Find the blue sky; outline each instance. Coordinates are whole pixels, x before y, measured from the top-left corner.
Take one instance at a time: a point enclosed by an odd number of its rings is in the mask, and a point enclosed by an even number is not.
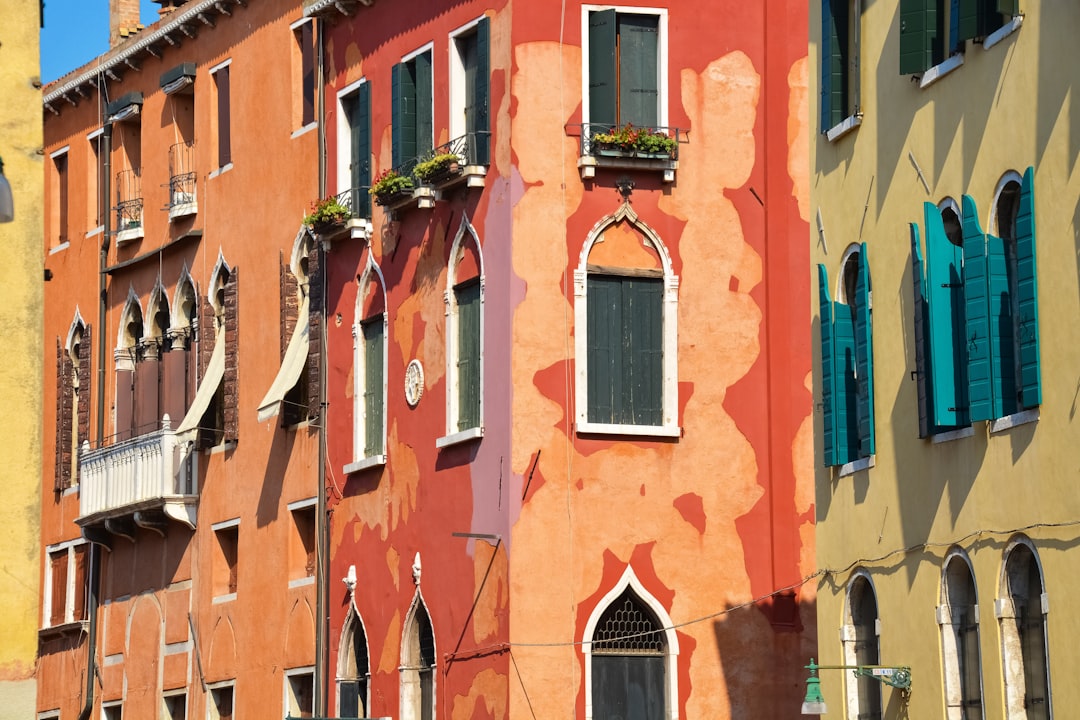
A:
[[[86,63],[107,50],[109,26],[108,15],[109,0],[45,0],[44,27],[41,31],[41,77],[43,82],[47,83]],[[159,5],[151,0],[141,0],[141,20],[145,26],[157,20]]]

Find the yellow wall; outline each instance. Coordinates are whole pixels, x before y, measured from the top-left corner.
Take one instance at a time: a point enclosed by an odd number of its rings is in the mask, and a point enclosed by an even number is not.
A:
[[[872,288],[876,436],[875,467],[845,476],[823,467],[820,347],[816,270],[809,301],[814,331],[815,445],[818,567],[830,571],[819,579],[818,607],[820,663],[839,663],[845,589],[854,566],[869,571],[879,603],[881,662],[912,666],[913,688],[907,715],[902,715],[898,694],[885,687],[886,717],[945,718],[941,635],[934,611],[940,600],[943,557],[954,545],[966,551],[973,567],[979,607],[984,708],[987,718],[1005,718],[1001,634],[995,613],[1005,548],[1015,530],[1038,524],[1065,524],[1025,530],[1039,553],[1050,610],[1047,616],[1052,693],[1056,717],[1065,717],[1080,698],[1080,690],[1069,676],[1076,663],[1075,620],[1080,579],[1080,494],[1076,489],[1080,450],[1076,441],[1080,302],[1077,225],[1080,178],[1076,167],[1080,138],[1074,66],[1080,9],[1069,4],[1022,0],[1023,25],[990,50],[969,41],[963,65],[926,88],[899,72],[899,0],[864,1],[861,23],[862,126],[831,143],[817,132],[821,57],[821,2],[813,3],[810,11],[812,216],[820,212],[825,241],[811,228],[812,261],[826,266],[834,299],[842,254],[850,243],[867,242]],[[939,443],[918,438],[918,417],[909,222],[922,223],[922,204],[970,194],[976,202],[983,231],[994,232],[989,215],[997,182],[1007,170],[1022,172],[1034,166],[1043,403],[1037,421],[991,434],[987,422],[975,422],[972,436]],[[821,681],[831,713],[843,713],[842,673],[824,670]]]
[[[0,267],[0,402],[6,410],[0,416],[0,462],[4,501],[0,505],[0,605],[5,611],[0,626],[0,697],[4,697],[4,714],[33,718],[35,707],[34,672],[39,621],[38,588],[40,572],[38,543],[39,479],[41,464],[41,322],[43,266],[42,255],[42,131],[40,90],[35,87],[39,73],[39,3],[35,0],[13,0],[4,4],[4,25],[0,29],[0,86],[4,100],[0,104],[0,156],[14,195],[15,221],[0,225],[0,245],[6,252]]]

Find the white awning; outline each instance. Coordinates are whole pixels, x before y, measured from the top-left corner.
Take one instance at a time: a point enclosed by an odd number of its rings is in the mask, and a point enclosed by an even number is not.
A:
[[[225,334],[223,328],[219,328],[216,334],[214,347],[211,357],[192,404],[180,425],[175,429],[178,434],[197,429],[223,379],[225,363]]]
[[[271,387],[258,407],[258,421],[262,422],[278,415],[281,403],[285,396],[297,383],[307,363],[309,343],[309,322],[308,301],[305,297],[299,309],[297,324],[289,343],[279,371]]]

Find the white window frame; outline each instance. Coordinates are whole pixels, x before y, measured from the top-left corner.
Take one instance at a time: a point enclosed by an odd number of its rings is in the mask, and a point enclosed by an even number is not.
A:
[[[436,83],[436,69],[434,47],[434,42],[429,42],[407,54],[402,56],[399,62],[402,64],[413,60],[422,54],[429,53],[431,57],[431,66],[432,81],[431,85],[432,131],[431,146],[435,148],[435,134],[437,130],[435,123],[435,102],[434,95]],[[374,150],[374,141],[372,145]],[[374,176],[372,179],[374,183]]]
[[[445,319],[446,435],[436,440],[436,447],[441,448],[482,437],[484,433],[485,399],[485,273],[482,248],[477,232],[470,222],[467,213],[463,212],[460,225],[451,247],[447,275],[447,285],[444,295]],[[479,280],[479,373],[479,426],[458,431],[460,379],[458,371],[459,343],[458,335],[459,319],[455,287],[457,280],[458,259],[463,250],[468,235],[475,246],[478,264]]]
[[[239,586],[239,582],[240,536],[239,532],[240,518],[235,518],[211,524],[211,529],[214,535],[214,542],[220,544],[218,533],[223,530],[227,530],[236,528],[237,532],[237,556],[236,560],[237,580],[237,586]],[[212,604],[219,604],[235,600],[237,597],[237,592],[233,592],[212,596]],[[213,586],[213,568],[211,568],[211,586]]]
[[[668,9],[660,7],[643,7],[620,5],[604,5],[588,4],[582,6],[581,29],[582,87],[582,122],[586,124],[590,123],[589,72],[589,14],[594,11],[615,10],[617,14],[653,15],[658,18],[657,70],[658,76],[658,106],[657,111],[658,127],[668,127]]]
[[[316,30],[313,17],[304,17],[290,24],[290,30],[293,34],[293,39],[296,44],[295,51],[299,54],[300,78],[299,87],[293,88],[293,92],[297,95],[300,108],[295,124],[296,128],[291,135],[293,139],[316,128],[318,124],[318,117],[317,98],[320,91],[316,65],[317,45]],[[314,94],[312,99],[313,115],[312,121],[308,123],[303,122],[303,57],[304,49],[301,42],[303,36],[300,31],[303,26],[311,23],[312,47],[312,70],[314,77]]]
[[[679,277],[674,274],[668,250],[657,233],[640,220],[628,203],[624,203],[614,214],[604,217],[590,230],[580,254],[578,266],[574,272],[575,378],[576,429],[578,433],[668,437],[679,437],[682,431],[678,423],[678,299]],[[662,425],[639,425],[589,422],[588,417],[588,327],[587,292],[588,258],[595,244],[603,241],[603,231],[625,220],[640,233],[657,254],[662,264],[664,279],[662,306]]]
[[[76,622],[74,617],[75,587],[75,548],[87,545],[86,539],[81,538],[50,545],[45,548],[45,579],[42,598],[42,628],[56,627]],[[51,624],[53,582],[51,556],[61,551],[66,552],[67,560],[64,619],[60,625],[55,626]],[[87,571],[89,574],[89,554],[87,560]]]
[[[350,168],[352,152],[350,131],[348,119],[346,115],[344,101],[351,96],[358,94],[361,87],[368,82],[366,75],[338,90],[336,96],[337,124],[337,166],[336,171],[337,195],[351,188],[352,178]]]
[[[164,691],[162,694],[162,715],[169,720],[187,720],[189,713],[189,706],[188,701],[189,697],[186,688]],[[177,718],[166,712],[166,705],[169,698],[182,697],[184,697],[184,716]]]
[[[294,528],[298,534],[299,529],[296,525],[296,512],[316,508],[317,500],[315,497],[305,499],[287,503],[287,509],[293,522]],[[295,588],[314,584],[315,580],[315,573],[314,575],[291,579],[288,584],[289,588]],[[317,542],[318,526],[318,518],[316,509],[314,532],[316,537],[312,540]]]
[[[292,683],[293,678],[295,678],[306,675],[310,680],[312,688],[312,697],[314,701],[315,665],[301,667],[285,670],[283,682],[283,712],[285,716],[300,717],[300,709],[296,700],[295,692]],[[294,715],[293,710],[297,710]]]
[[[449,106],[449,139],[455,139],[466,135],[466,125],[464,115],[465,104],[468,100],[465,96],[465,70],[458,42],[462,37],[475,31],[482,18],[478,17],[451,31],[448,36]]]
[[[957,621],[950,602],[949,569],[952,563],[958,563],[966,567],[971,579],[973,592],[975,623],[979,628],[978,632],[979,640],[977,657],[979,681],[980,711],[985,708],[985,699],[983,693],[983,678],[981,652],[981,628],[977,586],[973,568],[968,557],[962,550],[954,549],[947,556],[942,566],[940,604],[937,609],[937,621],[941,631],[942,651],[946,713],[947,720],[963,720],[963,680],[958,649],[954,641]]]
[[[214,89],[214,106],[212,112],[215,148],[214,152],[215,156],[214,162],[219,164],[207,177],[213,178],[233,168],[233,148],[232,128],[233,95],[232,84],[234,79],[229,69],[229,97],[230,135],[229,162],[220,165],[220,129],[217,124],[220,111],[219,85],[215,76],[221,69],[230,68],[233,61],[231,57],[212,66],[208,70],[211,80],[211,84]]]
[[[385,464],[387,455],[387,429],[388,327],[388,317],[385,279],[369,248],[364,270],[358,279],[353,326],[353,461],[343,468],[346,474]],[[377,291],[382,293],[383,370],[382,409],[382,426],[380,430],[382,442],[382,452],[369,456],[365,454],[367,422],[364,394],[366,390],[366,350],[361,323],[365,320],[363,305],[369,283],[377,285]]]
[[[123,718],[123,700],[116,700],[118,701],[106,702],[102,702],[101,709],[101,716],[102,720],[112,720],[113,715],[109,712],[119,708],[119,717]]]
[[[233,717],[236,718],[236,705],[235,678],[230,680],[206,684],[206,716],[207,720],[220,720],[220,716],[217,709],[217,703],[214,692],[228,687],[232,691]]]

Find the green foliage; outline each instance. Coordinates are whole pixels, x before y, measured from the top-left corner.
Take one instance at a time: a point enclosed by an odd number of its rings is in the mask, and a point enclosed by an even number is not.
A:
[[[344,221],[352,215],[350,209],[338,201],[336,197],[332,196],[312,203],[311,211],[303,220],[304,224],[310,226]]]
[[[673,156],[677,146],[677,140],[661,130],[656,130],[649,128],[638,128],[629,123],[624,126],[612,129],[608,132],[593,133],[591,140],[594,149],[610,149],[619,150],[630,154],[637,153],[664,154]]]
[[[458,155],[454,153],[445,153],[436,155],[429,159],[417,163],[413,171],[416,177],[422,181],[427,181],[445,171],[454,163],[460,163],[460,159]]]
[[[387,169],[380,174],[376,179],[369,192],[372,195],[378,197],[388,196],[406,190],[411,190],[414,186],[412,179],[407,176],[402,175],[393,169]]]

